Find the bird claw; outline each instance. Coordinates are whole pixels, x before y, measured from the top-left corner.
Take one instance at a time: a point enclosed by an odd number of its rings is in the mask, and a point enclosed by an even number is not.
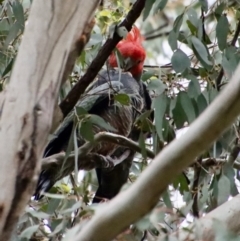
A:
[[[118,164],[118,160],[115,156],[114,158],[108,155],[108,156],[99,155],[100,159],[101,157],[102,165],[101,164],[102,168],[107,169],[110,171]]]
[[[98,154],[93,155],[91,156],[92,158],[94,157],[96,158],[97,156],[97,160],[96,161],[100,164],[101,168],[108,169],[106,170],[111,171],[114,167],[122,162],[129,156],[130,152],[131,151],[127,150],[119,157],[114,156],[114,157],[108,155],[106,156]],[[100,160],[101,164],[99,162]]]
[[[109,170],[109,171],[113,169],[115,165],[115,162],[116,158],[112,158],[112,157],[108,155],[109,156],[104,156],[107,166],[106,164],[105,168]]]
[[[104,168],[107,168],[109,171],[113,169],[114,167],[122,162],[129,156],[130,152],[131,151],[126,150],[128,151],[126,151],[119,157],[114,156],[114,157],[109,156],[109,155],[104,157],[106,161],[107,164],[108,162],[108,165]]]

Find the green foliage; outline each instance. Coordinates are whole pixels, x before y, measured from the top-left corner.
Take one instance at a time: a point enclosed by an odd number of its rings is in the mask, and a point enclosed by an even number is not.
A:
[[[146,39],[144,43],[147,53],[146,64],[142,78],[153,98],[154,124],[149,119],[151,111],[142,114],[134,124],[142,131],[140,139],[138,143],[142,150],[140,154],[136,154],[131,170],[128,183],[122,189],[127,187],[138,178],[151,161],[147,156],[146,148],[151,148],[156,154],[173,140],[180,135],[182,131],[197,119],[217,96],[219,92],[228,82],[240,60],[239,42],[233,42],[233,38],[236,33],[239,19],[239,1],[233,1],[232,5],[221,1],[216,1],[210,6],[207,0],[196,1],[186,6],[184,1],[149,0],[137,24],[145,35]],[[178,240],[169,236],[185,223],[193,223],[193,216],[196,211],[200,216],[207,213],[228,200],[230,196],[238,195],[236,180],[240,180],[238,170],[229,162],[229,155],[235,144],[239,142],[239,118],[231,128],[224,133],[220,138],[199,157],[197,162],[186,170],[190,185],[182,175],[177,177],[160,198],[158,204],[153,211],[131,227],[127,232],[122,234],[122,240],[139,240],[143,230],[147,230],[151,235],[153,240],[163,240],[166,234],[170,240]],[[49,239],[51,236],[61,241],[67,230],[72,229],[66,234],[73,238],[76,230],[72,228],[77,224],[84,225],[86,220],[101,206],[91,205],[91,201],[95,191],[97,183],[96,176],[94,171],[85,172],[82,180],[78,181],[76,169],[74,175],[59,181],[41,201],[37,202],[32,200],[18,223],[18,240],[28,240],[32,237]],[[0,47],[0,91],[4,89],[11,73],[28,16],[31,1],[25,0],[6,1],[0,1]],[[115,1],[105,1],[103,7],[99,8],[96,14],[96,23],[89,41],[81,55],[77,60],[73,71],[59,93],[59,100],[63,99],[79,78],[83,75],[105,41],[129,10],[133,1]],[[98,116],[89,114],[84,108],[75,107],[75,128],[66,152],[67,157],[73,150],[77,158],[77,142],[76,131],[79,131],[86,141],[93,141],[94,137],[92,129],[96,124],[109,132],[115,129]],[[222,224],[216,223],[214,230],[222,235],[218,240],[236,240],[234,236],[224,229],[219,228]],[[120,105],[130,105],[130,96],[120,93],[114,95],[114,100]],[[159,23],[165,23],[167,34],[159,34]],[[146,141],[145,132],[151,132],[152,138]],[[148,36],[158,36],[148,41]],[[121,66],[121,55],[118,60]],[[120,34],[125,35],[122,28]],[[221,79],[217,84],[216,79]],[[160,33],[164,32],[160,27]]]

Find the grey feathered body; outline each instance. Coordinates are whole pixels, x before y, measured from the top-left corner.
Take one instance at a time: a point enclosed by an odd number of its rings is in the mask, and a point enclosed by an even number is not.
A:
[[[98,78],[94,81],[76,105],[85,109],[90,114],[98,115],[101,117],[115,129],[115,133],[128,137],[133,129],[133,125],[136,119],[146,108],[146,101],[144,95],[144,87],[142,82],[136,80],[128,73],[119,73],[118,70],[113,69],[109,70],[105,70],[99,73]],[[65,150],[67,148],[74,124],[74,111],[72,111],[64,120],[63,122],[54,134],[54,136],[45,149],[44,158]],[[40,197],[40,192],[49,190],[55,183],[57,181],[65,176],[69,175],[74,169],[74,165],[65,165],[68,167],[61,169],[65,171],[59,174],[60,170],[43,170],[41,173],[35,195],[36,200]],[[116,144],[104,142],[101,142],[91,151],[104,156],[113,154],[118,147]],[[114,94],[127,94],[130,98],[130,105],[123,105],[116,101],[114,101]],[[81,146],[85,141],[82,137],[79,131],[77,132],[78,146]],[[99,126],[95,125],[93,127],[93,132],[96,133],[106,130]]]

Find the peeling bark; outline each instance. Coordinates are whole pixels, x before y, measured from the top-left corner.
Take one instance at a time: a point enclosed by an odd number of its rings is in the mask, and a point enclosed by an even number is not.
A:
[[[89,1],[79,0],[71,1],[70,5],[68,1],[60,0],[53,0],[49,1],[35,0],[32,5],[28,21],[23,38],[7,90],[4,96],[0,125],[0,151],[1,155],[0,166],[0,234],[1,240],[9,240],[11,233],[14,228],[19,217],[23,211],[34,190],[40,168],[40,164],[41,157],[52,123],[54,105],[67,61],[76,32],[81,36],[86,25],[92,17],[95,9],[98,4],[98,0]]]

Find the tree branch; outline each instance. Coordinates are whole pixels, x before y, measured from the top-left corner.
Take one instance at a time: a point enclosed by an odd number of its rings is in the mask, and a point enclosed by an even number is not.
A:
[[[239,65],[230,81],[231,84],[228,84],[201,115],[191,124],[187,133],[179,138],[174,140],[157,155],[152,163],[146,168],[138,179],[126,190],[122,192],[116,197],[96,211],[96,213],[83,229],[79,231],[75,237],[76,240],[87,241],[93,240],[106,241],[113,238],[131,224],[135,222],[145,215],[155,206],[158,201],[160,196],[166,188],[181,171],[192,163],[196,157],[204,150],[208,148],[219,136],[222,133],[232,124],[240,112],[240,65]]]
[[[28,21],[11,76],[7,89],[1,115],[0,144],[1,159],[0,178],[0,239],[6,241],[10,239],[12,231],[19,217],[25,209],[27,203],[33,193],[40,167],[40,163],[39,158],[42,154],[52,122],[53,110],[68,55],[77,29],[82,33],[86,22],[91,18],[98,4],[98,0],[91,1],[77,0],[71,1],[71,4],[65,1],[52,0],[50,1],[35,0],[32,4]]]
[[[108,39],[102,47],[82,78],[79,80],[68,94],[64,100],[60,103],[60,107],[65,118],[70,111],[71,111],[79,99],[82,93],[83,94],[87,87],[94,79],[116,46],[118,42],[122,39],[115,30],[113,37]],[[131,30],[132,26],[136,20],[140,15],[145,5],[146,0],[137,0],[134,4],[124,20],[117,27],[125,27],[129,31]]]
[[[162,32],[164,33],[155,34],[157,35],[146,36],[145,39],[146,41],[153,40],[157,38],[159,38],[165,36],[167,36],[171,33],[169,32]]]
[[[104,158],[100,155],[95,154],[93,153],[89,154],[94,147],[100,142],[104,141],[105,142],[109,142],[117,144],[121,146],[124,146],[137,152],[141,153],[141,147],[135,142],[125,137],[119,135],[106,132],[102,132],[95,135],[93,142],[87,142],[82,146],[78,150],[78,161],[79,159],[78,165],[79,169],[90,170],[96,168],[111,168],[123,161],[126,158],[121,158],[112,162],[112,160]],[[76,153],[72,152],[65,161],[66,153],[61,153],[53,155],[49,157],[42,159],[42,170],[54,169],[58,167],[60,168],[69,169],[75,165],[75,154]],[[146,153],[149,158],[153,159],[155,156],[153,152],[150,149],[146,148]]]

